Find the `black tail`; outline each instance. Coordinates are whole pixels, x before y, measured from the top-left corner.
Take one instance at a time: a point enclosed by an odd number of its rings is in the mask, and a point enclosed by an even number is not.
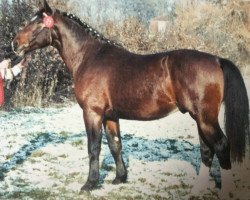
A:
[[[231,160],[234,162],[242,162],[246,152],[247,138],[248,138],[250,144],[249,120],[249,105],[246,88],[241,74],[238,68],[229,60],[221,59],[220,61],[224,74],[224,91],[225,113],[225,120],[226,134],[229,140],[231,149]]]

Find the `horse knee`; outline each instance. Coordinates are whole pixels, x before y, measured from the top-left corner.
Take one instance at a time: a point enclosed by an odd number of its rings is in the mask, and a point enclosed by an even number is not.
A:
[[[121,141],[119,127],[119,122],[107,121],[104,124],[106,135],[108,142],[108,144],[112,154],[115,155],[120,152],[122,147],[121,145]]]

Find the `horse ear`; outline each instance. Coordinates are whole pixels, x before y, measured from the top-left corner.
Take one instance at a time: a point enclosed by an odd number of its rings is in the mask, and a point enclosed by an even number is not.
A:
[[[51,15],[53,12],[46,0],[44,0],[44,3],[43,8],[44,8],[46,13]]]
[[[44,6],[40,0],[38,3],[38,7],[40,11],[41,10],[45,7]]]

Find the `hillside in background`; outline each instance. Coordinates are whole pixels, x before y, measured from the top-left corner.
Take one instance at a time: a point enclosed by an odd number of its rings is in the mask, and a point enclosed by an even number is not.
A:
[[[111,21],[120,22],[132,16],[136,18],[141,22],[146,24],[153,17],[160,15],[164,15],[169,14],[173,11],[174,4],[174,0],[168,0],[170,1],[162,0],[148,0],[144,1],[140,0],[104,0],[106,1],[98,0],[71,0],[67,3],[75,9],[73,10],[83,18],[89,18],[95,23],[99,23],[99,24],[103,23],[107,21]]]
[[[83,18],[89,18],[95,23],[103,23],[107,21],[113,21],[117,22],[122,21],[130,17],[135,17],[141,22],[146,24],[149,23],[150,19],[157,16],[167,15],[171,17],[175,17],[175,11],[176,7],[180,6],[185,7],[189,5],[195,4],[198,2],[210,2],[216,4],[223,2],[227,2],[229,0],[166,0],[108,0],[102,1],[104,0],[68,0],[67,3],[68,7],[74,8],[74,12],[75,12]]]

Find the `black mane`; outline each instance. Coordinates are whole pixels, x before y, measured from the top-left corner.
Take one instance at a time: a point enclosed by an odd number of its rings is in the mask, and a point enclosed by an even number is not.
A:
[[[85,32],[89,35],[102,42],[107,43],[111,45],[115,45],[116,46],[121,47],[123,46],[115,42],[110,40],[105,37],[100,33],[88,24],[73,14],[65,12],[62,12],[62,14],[63,16],[68,18],[74,21],[84,28]]]

